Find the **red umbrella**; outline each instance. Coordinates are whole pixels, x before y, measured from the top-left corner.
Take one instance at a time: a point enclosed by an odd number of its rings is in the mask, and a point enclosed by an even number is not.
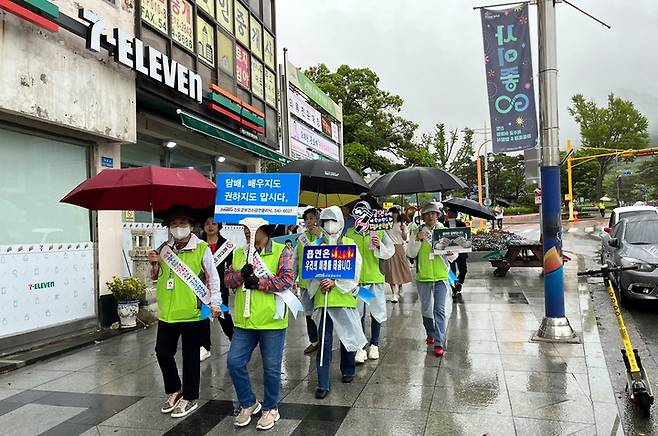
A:
[[[167,168],[151,166],[146,167],[123,169],[105,169],[95,176],[84,181],[60,201],[93,210],[127,210],[150,211],[165,211],[175,205],[187,206],[194,209],[201,209],[206,208],[214,204],[216,192],[216,185],[197,171],[193,169]]]

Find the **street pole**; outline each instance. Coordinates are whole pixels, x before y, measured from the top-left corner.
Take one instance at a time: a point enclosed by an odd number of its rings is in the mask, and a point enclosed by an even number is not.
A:
[[[564,276],[562,250],[559,136],[558,107],[556,35],[556,20],[554,0],[538,0],[539,81],[540,121],[541,136],[540,138],[542,162],[541,166],[542,206],[541,212],[544,262],[545,315],[538,331],[533,336],[533,340],[556,342],[577,342],[578,338],[565,315],[564,290]]]
[[[573,193],[572,180],[572,159],[569,155],[572,149],[572,144],[571,140],[567,140],[567,155],[569,156],[567,160],[568,189],[569,203],[569,216],[568,221],[573,223],[574,219]]]

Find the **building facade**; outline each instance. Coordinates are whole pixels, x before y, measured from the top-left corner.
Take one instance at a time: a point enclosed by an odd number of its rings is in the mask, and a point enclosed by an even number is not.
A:
[[[209,2],[180,0],[128,0],[34,1],[14,0],[2,4],[0,13],[0,174],[0,353],[107,322],[107,305],[112,299],[105,284],[115,275],[123,275],[129,261],[124,243],[128,223],[151,223],[150,214],[116,211],[92,212],[58,201],[82,181],[108,167],[129,167],[151,165],[195,168],[211,178],[219,171],[259,171],[263,160],[287,162],[279,150],[276,74],[275,0],[218,0]]]

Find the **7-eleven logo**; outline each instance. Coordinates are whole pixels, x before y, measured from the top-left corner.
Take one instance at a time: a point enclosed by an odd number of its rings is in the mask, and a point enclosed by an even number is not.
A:
[[[54,4],[46,0],[0,0],[0,8],[51,32],[59,32],[59,25],[57,21],[59,18],[59,8]]]

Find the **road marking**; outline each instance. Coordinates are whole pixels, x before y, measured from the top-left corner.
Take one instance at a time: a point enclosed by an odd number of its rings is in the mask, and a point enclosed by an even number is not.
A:
[[[568,229],[568,233],[572,233],[577,232],[578,229],[574,227]]]
[[[585,233],[593,233],[594,231],[594,227],[585,227],[585,230],[584,228]]]

